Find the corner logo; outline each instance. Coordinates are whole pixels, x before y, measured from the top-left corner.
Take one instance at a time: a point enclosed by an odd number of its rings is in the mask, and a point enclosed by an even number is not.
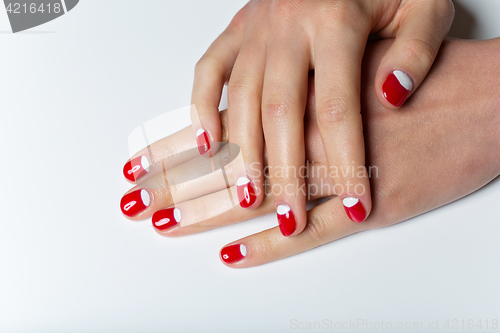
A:
[[[16,0],[4,0],[4,2],[13,33],[29,29],[40,25],[55,19],[63,15],[71,10],[78,4],[79,0]]]

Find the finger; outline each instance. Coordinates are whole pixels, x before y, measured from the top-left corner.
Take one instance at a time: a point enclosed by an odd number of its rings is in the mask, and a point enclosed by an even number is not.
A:
[[[363,224],[349,223],[340,198],[333,198],[327,202],[308,211],[308,218],[307,225],[301,234],[291,237],[282,237],[278,228],[273,228],[238,240],[228,244],[221,249],[220,253],[220,257],[223,263],[232,268],[242,268],[256,266],[295,255],[360,231],[366,230],[369,224]]]
[[[230,25],[213,43],[196,65],[191,104],[191,117],[193,129],[196,137],[196,141],[200,155],[211,156],[217,149],[216,143],[221,141],[221,132],[218,106],[219,107],[223,86],[228,78],[241,46],[242,40],[242,30]]]
[[[266,49],[264,44],[256,39],[245,42],[235,63],[228,85],[228,99],[229,141],[236,144],[240,147],[244,163],[244,167],[239,174],[235,175],[238,183],[238,196],[241,207],[246,208],[255,208],[260,205],[264,197],[263,188],[263,153],[264,147],[261,118],[261,102],[262,84],[265,66]]]
[[[269,172],[279,226],[283,236],[292,236],[301,232],[306,224],[306,217],[304,185],[304,180],[300,173],[305,163],[304,132],[304,115],[307,96],[307,87],[309,63],[309,55],[304,51],[304,43],[298,42],[294,45],[276,45],[268,54],[264,81],[262,103],[262,120],[268,156]]]
[[[381,62],[377,72],[375,84],[376,92],[380,102],[386,107],[393,109],[400,107],[422,82],[433,64],[442,42],[449,31],[454,15],[454,7],[450,0],[430,1],[413,2],[409,1],[397,11],[401,13],[393,24],[378,34],[384,37],[396,36],[395,41],[386,53]]]
[[[365,43],[369,29],[363,27],[335,26],[320,31],[314,42],[316,56],[315,61],[315,88],[316,96],[315,100],[317,120],[328,162],[330,166],[330,174],[334,181],[336,189],[345,206],[345,213],[355,222],[359,223],[364,221],[369,214],[371,207],[370,186],[365,164],[365,154],[362,122],[360,110],[360,88],[361,64]],[[342,34],[332,32],[342,31]]]

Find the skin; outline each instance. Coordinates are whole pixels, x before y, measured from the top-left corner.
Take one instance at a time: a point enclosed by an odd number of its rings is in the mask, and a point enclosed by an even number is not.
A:
[[[323,141],[330,143],[324,146],[329,166],[335,169],[348,166],[364,168],[366,164],[360,101],[361,64],[367,39],[371,33],[383,38],[396,38],[380,62],[375,79],[376,95],[381,104],[389,109],[396,109],[383,97],[382,86],[387,76],[395,70],[401,70],[411,77],[415,91],[425,77],[453,20],[454,12],[453,4],[447,0],[251,0],[235,16],[225,31],[216,39],[196,66],[192,98],[193,109],[191,115],[194,130],[205,128],[211,142],[217,143],[222,139],[218,107],[224,82],[228,82],[228,120],[230,141],[241,147],[245,167],[237,177],[247,176],[257,191],[257,200],[251,208],[257,208],[264,198],[263,193],[264,180],[261,170],[250,167],[256,163],[262,164],[264,141],[267,147],[270,181],[274,188],[289,188],[294,190],[273,194],[275,207],[281,204],[288,205],[295,214],[296,228],[292,235],[297,235],[305,228],[307,220],[305,205],[307,197],[298,190],[306,181],[295,171],[304,165],[306,155],[304,131],[304,112],[307,99],[308,71],[314,68],[317,122]],[[342,186],[341,198],[354,197],[360,199],[368,216],[372,208],[369,178],[332,173],[332,181]],[[350,190],[358,185],[365,190],[358,195]]]
[[[303,232],[293,237],[282,237],[278,226],[227,244],[245,244],[248,254],[243,260],[227,266],[237,268],[256,266],[294,255],[363,230],[390,226],[450,203],[479,189],[500,174],[500,98],[495,92],[500,90],[500,62],[497,55],[500,51],[500,38],[486,41],[468,41],[452,40],[446,42],[425,82],[399,112],[388,110],[380,105],[374,85],[376,72],[385,51],[392,45],[391,41],[376,42],[368,46],[363,66],[362,109],[368,165],[378,167],[378,176],[370,179],[373,190],[373,208],[370,216],[364,224],[351,223],[345,213],[340,198],[336,196],[307,212],[307,225]],[[198,185],[190,189],[183,189],[190,200],[175,203],[183,212],[183,217],[195,211],[201,222],[185,227],[176,227],[160,234],[164,236],[184,236],[274,212],[274,203],[271,195],[266,196],[258,209],[250,210],[237,206],[221,214],[210,208],[213,202],[216,207],[221,192],[215,188],[213,193],[203,196],[196,195]],[[305,124],[306,158],[317,166],[328,166],[327,154],[323,149],[321,133],[316,121],[314,87],[311,81]],[[137,220],[149,217],[157,210],[172,206],[172,190],[155,187],[164,180],[161,173],[149,178],[141,187],[149,188],[153,195],[153,202],[147,210],[132,219]],[[160,157],[163,147],[174,144],[180,151],[196,147],[192,142],[192,131],[185,129],[152,145],[152,149]],[[190,160],[167,171],[171,178],[185,177]],[[305,180],[310,184],[326,183],[333,185],[332,179],[326,175],[314,175]],[[336,194],[332,185],[315,195],[312,199]],[[222,112],[223,139],[227,139],[228,130],[227,113]],[[172,166],[176,159],[167,158]]]

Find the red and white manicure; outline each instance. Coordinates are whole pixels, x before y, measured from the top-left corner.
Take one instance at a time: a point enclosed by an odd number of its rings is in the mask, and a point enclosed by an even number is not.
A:
[[[133,159],[126,163],[123,169],[123,173],[126,178],[130,181],[134,182],[139,179],[145,176],[150,170],[150,162],[146,156],[140,156]]]
[[[396,70],[389,74],[384,83],[382,88],[383,94],[387,101],[396,107],[400,107],[405,101],[413,88],[413,83],[411,79],[408,75],[401,71]]]
[[[169,229],[179,224],[181,220],[181,211],[177,208],[168,208],[170,209],[161,210],[154,213],[152,217],[152,223],[155,228],[162,231]]]
[[[145,210],[149,205],[151,200],[150,195],[147,190],[141,189],[129,193],[122,197],[121,202],[121,209],[124,214],[130,217],[138,214]]]
[[[240,177],[237,181],[237,190],[240,206],[243,208],[247,208],[251,206],[255,203],[256,199],[256,196],[255,191],[253,187],[249,178],[245,177]]]
[[[353,222],[360,223],[364,221],[366,217],[366,212],[362,204],[359,199],[350,197],[349,197],[342,200],[346,212],[348,216]]]
[[[245,245],[241,244],[235,244],[233,245],[227,246],[221,249],[221,250],[220,254],[223,261],[227,263],[233,263],[241,260],[246,257],[247,252],[246,249]]]
[[[281,233],[285,236],[290,236],[295,231],[296,227],[296,223],[293,212],[291,210],[289,206],[285,205],[279,205],[277,208],[277,215],[279,226]]]
[[[210,143],[208,139],[207,133],[203,129],[199,129],[196,134],[196,139],[198,147],[199,152],[202,156],[210,150]]]

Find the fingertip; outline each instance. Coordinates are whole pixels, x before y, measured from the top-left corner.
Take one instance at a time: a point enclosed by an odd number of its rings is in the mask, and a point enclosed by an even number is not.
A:
[[[307,211],[303,207],[303,212],[296,208],[292,209],[289,205],[285,204],[279,204],[276,208],[277,217],[279,230],[284,237],[292,237],[298,235],[305,229],[307,222]]]
[[[372,208],[371,192],[370,183],[370,178],[378,176],[378,171],[372,171],[372,169],[364,168],[363,178],[360,178],[357,182],[351,183],[348,181],[344,187],[345,191],[338,194],[346,215],[352,222],[359,223],[363,223],[367,220]]]
[[[134,188],[126,193],[120,200],[120,208],[123,215],[128,218],[132,220],[136,220],[141,218],[146,211],[151,205],[153,200],[153,196],[151,192],[145,189],[139,188]]]
[[[148,158],[144,154],[136,157],[129,159],[125,164],[123,168],[123,174],[126,180],[133,184],[135,184],[137,180],[141,179],[148,174],[151,170],[151,164]]]
[[[289,205],[284,204],[280,204],[276,207],[277,217],[278,223],[281,234],[286,237],[291,236],[295,232],[296,228],[296,221],[295,216]]]
[[[385,74],[385,77],[381,86],[381,93],[379,96],[379,100],[382,99],[381,101],[384,106],[393,109],[397,109],[401,107],[406,101],[409,97],[413,90],[415,86],[414,81],[406,71],[398,69],[396,69]]]
[[[222,262],[228,267],[235,268],[241,268],[241,266],[236,265],[245,260],[247,256],[247,248],[245,244],[241,243],[235,243],[237,244],[232,244],[224,246],[219,252],[219,257]]]
[[[341,200],[344,207],[346,213],[350,220],[356,223],[361,223],[365,221],[367,216],[367,213],[365,208],[361,201],[358,198],[354,197],[347,197]]]
[[[249,176],[245,175],[238,178],[236,182],[237,192],[238,196],[238,200],[241,208],[250,209],[255,209],[259,207],[263,200],[263,196],[261,193],[264,191],[252,181]]]
[[[207,132],[202,128],[198,128],[196,132],[196,140],[198,148],[200,155],[204,155],[206,154],[211,156],[212,154],[211,149],[211,145]]]
[[[178,226],[181,220],[181,215],[182,217],[181,211],[177,208],[173,207],[165,209],[156,211],[152,216],[151,220],[154,228],[157,231],[162,235],[168,236],[168,231],[172,231],[174,227]]]

